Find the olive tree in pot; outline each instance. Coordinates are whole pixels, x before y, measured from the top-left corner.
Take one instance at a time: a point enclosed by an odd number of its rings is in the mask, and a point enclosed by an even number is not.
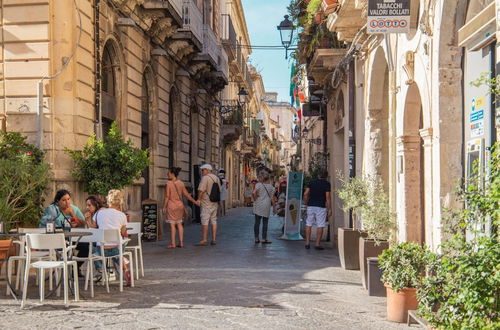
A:
[[[359,237],[359,249],[360,267],[363,287],[368,290],[368,281],[367,258],[372,257],[376,257],[389,247],[389,244],[395,242],[396,233],[397,227],[395,214],[391,210],[389,203],[388,197],[384,189],[383,183],[379,178],[371,176],[364,177],[367,193],[366,202],[361,206],[362,229],[366,232],[366,236]]]
[[[356,270],[360,270],[359,257],[359,238],[363,235],[367,235],[357,227],[357,221],[356,220],[361,214],[362,207],[366,204],[368,191],[366,181],[359,177],[347,178],[342,175],[339,171],[337,174],[337,178],[340,183],[341,188],[336,190],[338,197],[343,201],[342,209],[346,212],[352,212],[353,219],[352,224],[352,228],[348,227],[342,227],[338,228],[338,246],[341,265],[343,269]]]
[[[427,248],[411,242],[404,242],[383,251],[379,258],[379,266],[383,272],[382,279],[387,291],[387,320],[402,323],[407,321],[408,310],[416,310],[418,306],[416,291],[420,286],[425,275],[426,266],[428,260],[431,256]]]

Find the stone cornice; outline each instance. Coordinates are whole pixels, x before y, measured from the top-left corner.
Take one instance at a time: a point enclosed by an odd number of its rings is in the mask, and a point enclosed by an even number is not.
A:
[[[420,137],[421,136],[411,136],[405,135],[407,136],[402,136],[396,137],[396,144],[398,148],[398,151],[411,151],[416,149],[419,148],[420,142],[421,142]]]

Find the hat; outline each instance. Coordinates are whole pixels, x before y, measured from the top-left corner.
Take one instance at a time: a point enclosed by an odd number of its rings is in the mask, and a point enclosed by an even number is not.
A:
[[[200,167],[201,170],[206,169],[212,171],[213,169],[211,165],[209,164],[205,164]]]
[[[225,174],[225,170],[224,169],[220,169],[219,172],[220,173],[221,173]]]

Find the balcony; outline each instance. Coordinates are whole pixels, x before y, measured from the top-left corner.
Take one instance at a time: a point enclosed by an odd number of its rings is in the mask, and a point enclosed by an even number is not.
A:
[[[182,26],[183,22],[183,15],[182,17],[183,9],[183,0],[145,0],[143,4],[144,9],[149,10],[155,10],[162,9],[167,11],[172,18],[173,18],[177,25]]]
[[[260,140],[259,135],[254,132],[251,128],[245,128],[245,130],[243,136],[243,142],[244,142],[241,147],[241,152],[244,154],[252,155],[254,156],[258,154],[258,149]]]
[[[173,39],[180,40],[187,40],[192,44],[200,51],[202,50],[203,38],[203,19],[202,14],[196,4],[195,0],[183,0],[182,7],[182,28],[178,29],[177,33],[173,37]]]
[[[366,22],[366,16],[363,16],[363,11],[359,0],[340,0],[339,3],[340,8],[338,11],[328,15],[327,26],[330,31],[338,33],[339,40],[351,42],[358,31],[363,27]]]
[[[342,58],[346,55],[347,51],[345,47],[340,48],[338,47],[332,47],[332,45],[328,43],[323,43],[318,46],[315,50],[307,66],[308,70],[308,74],[313,77],[316,82],[322,82],[328,73],[333,71],[339,63]]]
[[[232,20],[230,14],[221,14],[221,35],[222,43],[226,51],[228,57],[228,61],[231,62],[236,60],[236,34]]]
[[[238,140],[242,133],[243,129],[243,113],[242,109],[239,104],[237,100],[223,100],[221,105],[222,129],[221,136],[224,144],[229,144],[233,143]]]

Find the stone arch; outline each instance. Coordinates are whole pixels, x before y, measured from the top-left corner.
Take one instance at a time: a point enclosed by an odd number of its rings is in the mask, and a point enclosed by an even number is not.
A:
[[[116,121],[119,128],[124,132],[126,120],[123,109],[126,109],[126,99],[124,96],[126,92],[126,65],[123,56],[123,48],[117,39],[112,34],[105,41],[100,53],[101,63],[101,107],[102,111],[101,116],[103,137],[108,130],[112,121]]]
[[[425,209],[425,163],[423,145],[423,140],[421,134],[423,130],[423,121],[422,100],[420,91],[418,85],[415,83],[409,86],[406,96],[403,117],[403,135],[397,138],[398,156],[399,161],[398,180],[401,185],[401,201],[399,204],[400,209],[398,213],[399,217],[400,236],[400,240],[411,241],[424,244],[426,240]]]
[[[366,110],[365,131],[365,162],[364,174],[382,179],[386,191],[388,191],[389,183],[389,72],[384,49],[380,46],[374,50],[368,80],[369,81]]]

